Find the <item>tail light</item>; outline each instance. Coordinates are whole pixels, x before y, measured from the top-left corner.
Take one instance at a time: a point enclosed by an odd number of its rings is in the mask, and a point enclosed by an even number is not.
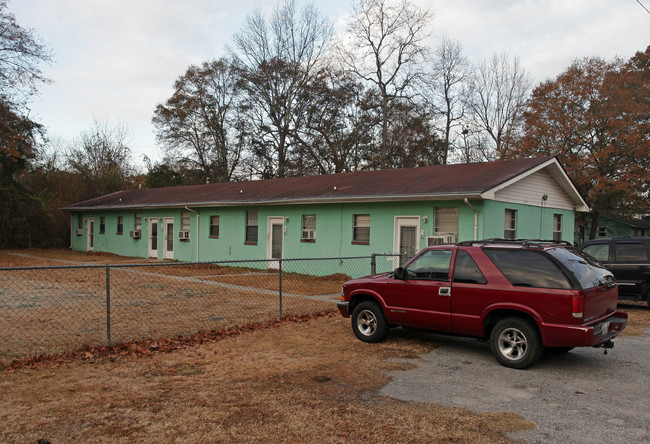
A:
[[[575,318],[581,318],[583,317],[584,307],[584,295],[580,294],[581,295],[574,295],[572,298],[572,316]]]

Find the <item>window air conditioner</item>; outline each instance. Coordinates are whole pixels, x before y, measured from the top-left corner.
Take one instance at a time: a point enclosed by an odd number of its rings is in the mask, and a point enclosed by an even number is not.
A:
[[[78,236],[82,236],[83,232],[83,229],[81,228],[77,228],[76,231],[76,235]]]
[[[433,236],[427,236],[427,246],[439,245],[450,244],[454,244],[456,241],[456,233],[444,233]]]
[[[190,238],[190,232],[188,231],[179,231],[179,239],[182,240],[189,240]]]
[[[134,230],[130,231],[130,236],[135,239],[140,239],[141,237],[141,230],[139,229]]]

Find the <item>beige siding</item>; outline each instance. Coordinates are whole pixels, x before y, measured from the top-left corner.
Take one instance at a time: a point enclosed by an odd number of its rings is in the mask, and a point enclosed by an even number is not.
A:
[[[543,195],[548,195],[548,200],[544,203],[544,207],[549,207],[570,210],[574,210],[574,202],[552,177],[546,172],[541,170],[530,175],[500,190],[495,193],[495,201],[541,206]]]

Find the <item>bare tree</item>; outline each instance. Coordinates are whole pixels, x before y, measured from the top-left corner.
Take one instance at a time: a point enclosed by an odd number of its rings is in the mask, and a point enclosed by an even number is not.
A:
[[[429,100],[431,100],[435,115],[440,118],[436,119],[436,128],[443,134],[442,147],[442,165],[447,164],[449,154],[453,141],[455,130],[462,125],[462,120],[465,116],[465,101],[463,95],[466,84],[471,74],[471,65],[468,59],[463,55],[462,46],[460,42],[443,37],[442,41],[435,50],[431,74]]]
[[[16,21],[14,15],[8,12],[6,0],[0,0],[0,97],[4,100],[9,100],[19,94],[26,96],[33,94],[36,90],[36,85],[48,81],[39,67],[40,62],[51,62],[52,56],[46,47],[37,40],[33,30],[22,28]]]
[[[169,161],[202,172],[200,179],[203,183],[208,179],[219,182],[231,181],[239,165],[245,143],[243,118],[241,114],[241,80],[229,60],[220,59],[197,66],[193,65],[174,83],[175,93],[166,103],[157,106],[152,120],[156,128],[158,140],[164,144]]]
[[[418,8],[410,0],[401,0],[395,4],[391,4],[386,0],[358,0],[353,9],[353,16],[347,27],[347,34],[339,48],[342,62],[347,69],[365,81],[375,85],[381,98],[380,110],[381,116],[381,134],[380,147],[381,167],[388,168],[389,148],[388,144],[389,134],[389,113],[390,103],[397,99],[411,98],[415,84],[422,78],[422,68],[427,49],[424,41],[429,35],[431,16],[430,10]]]
[[[296,118],[308,95],[302,94],[323,67],[333,32],[330,21],[322,16],[312,4],[297,12],[295,0],[288,0],[276,8],[268,20],[259,8],[249,15],[243,29],[234,36],[234,46],[231,53],[241,72],[247,97],[248,117],[255,131],[252,137],[255,163],[250,166],[256,174],[265,177],[284,177],[291,154],[292,137],[303,123]]]
[[[502,157],[506,155],[509,148],[509,144],[513,139],[518,125],[522,116],[523,107],[531,89],[532,82],[528,73],[521,65],[517,57],[511,58],[503,53],[493,55],[490,59],[479,63],[469,83],[467,99],[467,105],[470,120],[468,124],[472,131],[486,131],[493,144],[492,151],[486,154],[484,160],[492,160],[497,157]]]
[[[86,193],[89,197],[106,194],[124,189],[129,186],[129,179],[132,174],[131,150],[128,146],[129,131],[127,125],[121,121],[113,125],[107,121],[95,120],[91,129],[81,133],[80,138],[72,142],[67,154],[67,164],[70,169],[84,178],[87,188]]]
[[[365,128],[368,117],[363,105],[366,91],[360,82],[346,73],[329,69],[316,79],[305,92],[310,97],[304,101],[308,103],[298,117],[304,122],[295,135],[297,143],[294,162],[292,162],[292,172],[299,175],[312,174],[329,174],[358,170],[361,164],[361,160],[372,141],[372,137]]]

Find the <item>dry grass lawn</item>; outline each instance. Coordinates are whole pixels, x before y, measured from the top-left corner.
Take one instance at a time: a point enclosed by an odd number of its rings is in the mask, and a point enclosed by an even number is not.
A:
[[[129,356],[108,356],[59,364],[49,362],[0,374],[0,442],[33,442],[45,438],[53,443],[66,442],[311,442],[337,443],[358,442],[506,442],[506,432],[534,428],[532,424],[513,413],[476,413],[463,409],[403,402],[376,395],[376,390],[389,381],[389,371],[406,367],[398,358],[412,359],[438,346],[421,333],[396,331],[386,343],[375,345],[364,344],[353,337],[348,321],[335,313],[305,321],[282,323],[276,326],[166,353]]]

